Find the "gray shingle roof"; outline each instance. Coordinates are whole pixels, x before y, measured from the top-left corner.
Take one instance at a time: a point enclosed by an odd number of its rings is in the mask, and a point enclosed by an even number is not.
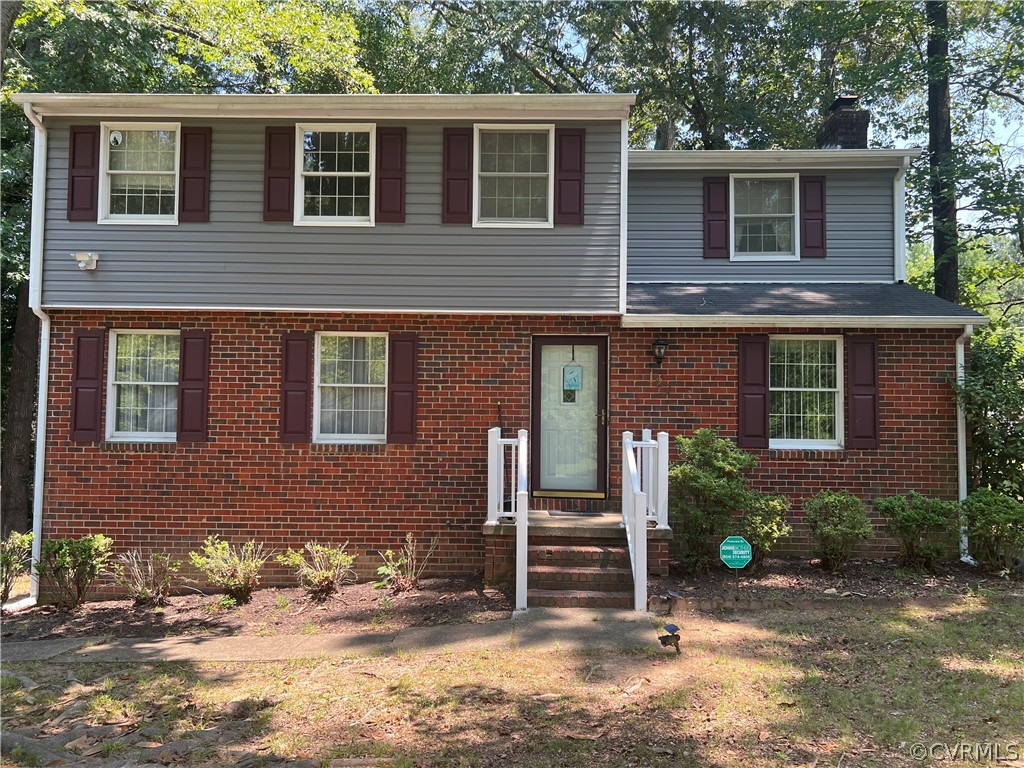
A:
[[[984,317],[973,310],[949,302],[907,284],[785,283],[727,283],[705,284],[657,283],[630,283],[627,288],[627,315],[678,315],[698,317],[735,316],[854,317],[935,318],[957,318],[966,322],[985,321]]]

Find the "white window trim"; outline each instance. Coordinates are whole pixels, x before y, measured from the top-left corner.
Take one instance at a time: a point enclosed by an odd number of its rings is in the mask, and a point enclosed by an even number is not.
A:
[[[478,228],[553,228],[554,192],[554,178],[555,174],[554,161],[554,124],[474,124],[472,183],[472,226]],[[495,220],[481,220],[479,209],[480,192],[479,175],[479,161],[481,145],[480,137],[482,131],[524,132],[535,133],[543,131],[548,132],[548,160],[547,167],[548,181],[547,220],[543,222],[535,221]]]
[[[180,173],[181,123],[123,122],[101,122],[98,192],[98,224],[157,225],[177,225],[180,205]],[[109,174],[109,133],[114,130],[128,130],[173,131],[175,135],[174,187],[175,195],[174,212],[172,216],[147,214],[138,215],[126,214],[111,214],[109,198],[110,187]]]
[[[322,226],[371,227],[375,226],[375,210],[377,177],[376,170],[376,125],[372,123],[296,123],[294,195],[294,214],[293,225],[298,226]],[[330,132],[336,133],[349,132],[369,132],[369,217],[350,217],[308,216],[303,213],[304,205],[303,163],[304,149],[304,135],[305,131]],[[334,175],[349,178],[349,172],[327,173],[309,173],[317,176]]]
[[[180,337],[180,330],[166,329],[133,329],[129,330],[111,330],[108,335],[107,393],[106,395],[105,433],[107,442],[137,442],[168,443],[177,441],[177,432],[164,433],[150,432],[116,432],[116,386],[115,382],[117,337],[129,335],[176,335]]]
[[[729,238],[730,260],[740,262],[761,262],[800,261],[800,222],[799,173],[743,173],[729,175]],[[794,221],[793,232],[794,254],[773,253],[737,253],[736,248],[735,211],[735,179],[783,179],[791,179],[793,183],[793,199],[794,211],[792,215]]]
[[[388,431],[388,395],[389,347],[388,333],[335,331],[315,333],[314,365],[313,422],[313,442],[328,444],[348,444],[373,445],[386,443]],[[383,338],[385,342],[385,356],[384,389],[385,393],[384,430],[382,435],[325,435],[320,432],[321,385],[320,381],[321,339],[328,336],[349,337]]]
[[[837,386],[835,395],[836,433],[836,440],[808,440],[774,439],[769,437],[769,449],[842,450],[844,446],[845,405],[844,339],[843,335],[801,334],[774,334],[769,336],[769,382],[768,391],[769,401],[768,405],[769,417],[771,412],[770,359],[770,344],[772,340],[831,340],[836,342],[836,376]]]

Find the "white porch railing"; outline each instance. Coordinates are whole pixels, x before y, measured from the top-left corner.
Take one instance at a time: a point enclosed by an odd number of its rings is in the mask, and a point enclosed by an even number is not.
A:
[[[516,529],[516,587],[515,608],[518,612],[526,610],[527,604],[528,528],[529,499],[528,476],[528,431],[524,429],[519,430],[516,438],[501,438],[501,428],[495,427],[488,430],[488,503],[486,525],[497,525],[500,519],[514,518]],[[508,507],[506,510],[506,488],[508,488]]]
[[[622,503],[623,526],[626,530],[634,581],[634,611],[643,612],[647,610],[647,537],[648,521],[653,522],[658,529],[668,529],[668,433],[659,432],[655,441],[649,429],[644,429],[641,440],[635,441],[631,432],[623,432]]]

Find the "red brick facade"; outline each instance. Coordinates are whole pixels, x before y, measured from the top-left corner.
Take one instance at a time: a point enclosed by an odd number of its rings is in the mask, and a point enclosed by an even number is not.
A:
[[[708,331],[620,329],[618,318],[505,315],[319,314],[219,312],[148,312],[53,310],[43,538],[105,533],[113,537],[117,548],[169,551],[181,557],[212,532],[234,541],[256,538],[275,550],[310,540],[348,542],[365,576],[377,568],[376,550],[399,547],[406,533],[441,537],[431,570],[437,574],[484,570],[487,429],[500,423],[508,430],[529,427],[531,340],[536,333],[610,336],[610,507],[619,484],[619,439],[623,430],[668,430],[673,437],[701,427],[719,427],[725,436],[736,436],[737,333],[776,332],[774,328]],[[874,331],[880,338],[881,447],[833,452],[759,451],[758,486],[792,496],[798,519],[801,499],[823,488],[845,488],[867,499],[913,489],[949,499],[956,496],[955,405],[951,387],[956,331]],[[210,332],[209,443],[147,444],[71,442],[69,434],[72,344],[75,328],[209,328]],[[349,446],[280,443],[281,334],[296,331],[413,332],[419,334],[418,435],[414,445]],[[655,337],[671,342],[662,368],[652,367],[650,347]],[[787,544],[789,551],[807,551],[799,527]],[[282,582],[284,573],[270,568],[265,583]],[[884,552],[887,544],[880,539],[865,551]]]

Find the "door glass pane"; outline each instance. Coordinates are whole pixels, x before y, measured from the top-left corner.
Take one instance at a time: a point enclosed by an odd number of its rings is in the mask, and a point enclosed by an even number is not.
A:
[[[563,345],[545,344],[541,347],[540,458],[539,490],[598,491],[598,463],[599,357],[597,345]],[[579,390],[565,390],[562,369],[574,360],[582,369],[581,385]]]

